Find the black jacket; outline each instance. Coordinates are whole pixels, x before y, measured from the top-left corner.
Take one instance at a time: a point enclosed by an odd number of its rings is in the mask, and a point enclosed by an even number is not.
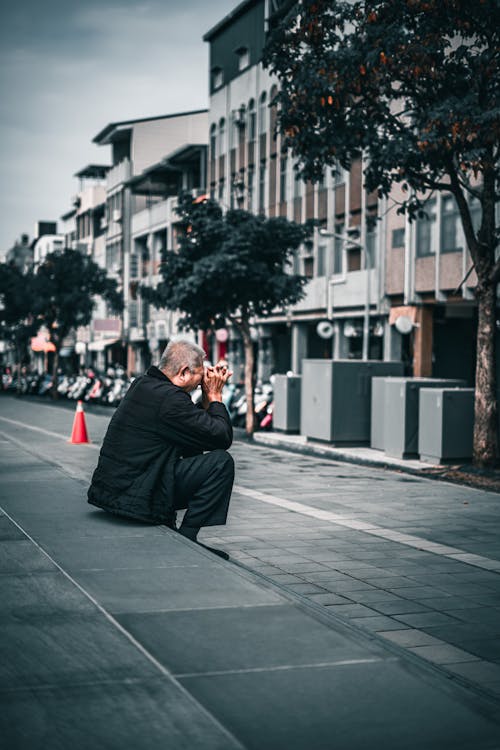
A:
[[[88,494],[88,502],[109,511],[147,521],[169,523],[173,516],[174,485],[173,480],[175,462],[181,457],[216,449],[228,449],[232,442],[232,426],[225,406],[218,402],[211,403],[207,410],[194,405],[189,395],[172,383],[157,367],[151,366],[144,375],[133,382],[111,420],[101,448],[98,464],[94,472]]]

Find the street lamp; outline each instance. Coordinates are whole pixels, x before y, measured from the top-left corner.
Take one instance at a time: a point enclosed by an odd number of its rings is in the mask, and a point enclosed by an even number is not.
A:
[[[338,239],[346,245],[362,250],[365,254],[365,270],[367,271],[366,280],[366,292],[364,308],[363,331],[363,337],[362,360],[366,362],[369,358],[370,309],[370,299],[371,295],[370,282],[370,276],[371,260],[366,240],[365,232],[361,231],[361,242],[357,242],[338,233],[332,232],[320,227],[319,232],[320,236],[334,239]],[[330,287],[332,282],[329,265],[328,263],[327,275],[328,274],[327,316],[330,320],[332,313],[330,302]],[[355,227],[354,230],[359,237],[359,230]]]

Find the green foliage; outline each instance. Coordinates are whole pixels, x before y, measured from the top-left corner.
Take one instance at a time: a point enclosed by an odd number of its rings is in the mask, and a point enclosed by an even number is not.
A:
[[[33,315],[35,292],[35,278],[31,269],[24,274],[15,263],[0,263],[0,336],[10,341],[15,345],[19,359],[23,359],[26,355],[26,347],[30,337],[34,335],[39,325]]]
[[[36,271],[35,284],[36,293],[33,311],[37,317],[39,324],[44,324],[51,332],[51,337],[57,349],[72,329],[90,322],[96,294],[102,296],[116,313],[123,308],[122,295],[117,290],[117,282],[107,277],[106,271],[100,267],[87,256],[70,249],[64,251],[48,254]]]
[[[218,204],[210,199],[196,205],[189,194],[180,197],[178,210],[180,234],[178,252],[165,251],[161,268],[162,280],[156,289],[142,288],[140,293],[157,306],[182,311],[181,326],[201,329],[222,327],[227,320],[238,324],[249,320],[253,315],[262,316],[268,315],[277,307],[292,305],[303,296],[304,277],[287,273],[286,266],[291,260],[292,253],[311,235],[312,225],[299,225],[282,218],[267,218],[239,210],[231,210],[224,214]]]
[[[296,4],[274,28],[265,53],[265,62],[282,82],[277,98],[279,128],[285,136],[285,143],[300,160],[302,176],[317,180],[326,165],[341,164],[346,169],[362,151],[368,156],[365,176],[367,188],[386,196],[396,182],[408,193],[400,209],[414,217],[422,205],[410,190],[448,189],[453,174],[452,192],[467,190],[483,199],[482,191],[474,184],[476,177],[494,169],[498,181],[500,122],[500,6],[497,0],[370,0],[354,3],[331,0],[305,0]]]

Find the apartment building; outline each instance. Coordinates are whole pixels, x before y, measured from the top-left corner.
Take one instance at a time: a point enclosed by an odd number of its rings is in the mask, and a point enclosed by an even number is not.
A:
[[[112,164],[106,176],[106,209],[102,224],[105,229],[106,265],[107,271],[119,280],[123,290],[125,305],[122,322],[119,359],[130,374],[142,372],[164,343],[176,331],[174,317],[164,311],[153,311],[137,293],[139,283],[155,283],[159,280],[158,269],[162,250],[173,245],[175,216],[174,211],[175,197],[180,187],[203,191],[205,182],[206,144],[208,128],[207,110],[196,110],[188,112],[110,123],[92,139],[99,145],[111,146]]]
[[[208,190],[226,208],[238,207],[270,216],[283,216],[299,222],[314,218],[320,223],[311,246],[303,247],[294,260],[294,270],[308,277],[305,299],[290,309],[277,310],[271,317],[256,321],[259,355],[258,377],[265,378],[272,372],[301,371],[301,359],[319,357],[405,360],[408,372],[421,377],[426,375],[464,377],[472,384],[475,358],[474,343],[476,316],[473,292],[475,278],[473,273],[463,282],[471,266],[453,197],[445,195],[429,196],[427,217],[411,224],[397,213],[397,191],[385,201],[364,189],[362,160],[355,161],[349,170],[326,168],[321,182],[314,185],[297,179],[291,155],[282,149],[280,136],[275,136],[276,108],[273,102],[278,85],[261,63],[269,16],[281,3],[277,0],[245,0],[203,36],[210,48]],[[230,332],[229,353],[236,365],[242,359],[241,346],[235,333]],[[479,221],[480,205],[472,205],[475,220]]]

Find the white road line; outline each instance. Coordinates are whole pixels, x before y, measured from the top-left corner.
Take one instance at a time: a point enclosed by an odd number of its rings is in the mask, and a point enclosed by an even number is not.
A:
[[[431,553],[490,571],[500,573],[500,561],[479,555],[473,554],[461,549],[433,542],[411,535],[402,533],[375,525],[346,517],[335,513],[259,491],[237,485],[233,489],[240,494],[255,500],[279,507],[307,516],[326,521],[354,530],[361,531],[365,533],[399,543],[413,548]]]
[[[159,661],[127,630],[80,584],[45,551],[40,545],[1,505],[0,509],[4,514],[35,546],[43,555],[49,559],[52,563],[104,616],[133,646],[141,652],[146,659],[186,697],[193,706],[224,734],[226,738],[232,742],[234,747],[240,750],[245,750],[243,746],[227,728],[201,704],[189,692],[163,664]]]
[[[27,429],[44,434],[48,436],[63,440],[69,443],[69,437],[49,430],[31,425],[15,420],[0,416],[0,420],[21,428]],[[86,444],[87,445],[93,448],[98,448],[100,447],[92,443]]]
[[[313,663],[290,665],[281,665],[270,667],[261,667],[224,670],[204,672],[184,673],[176,673],[175,675],[178,679],[198,677],[208,677],[241,674],[263,673],[304,669],[320,669],[343,666],[349,666],[353,665],[397,661],[397,657],[390,657],[386,659],[378,658],[355,659],[317,663]]]

